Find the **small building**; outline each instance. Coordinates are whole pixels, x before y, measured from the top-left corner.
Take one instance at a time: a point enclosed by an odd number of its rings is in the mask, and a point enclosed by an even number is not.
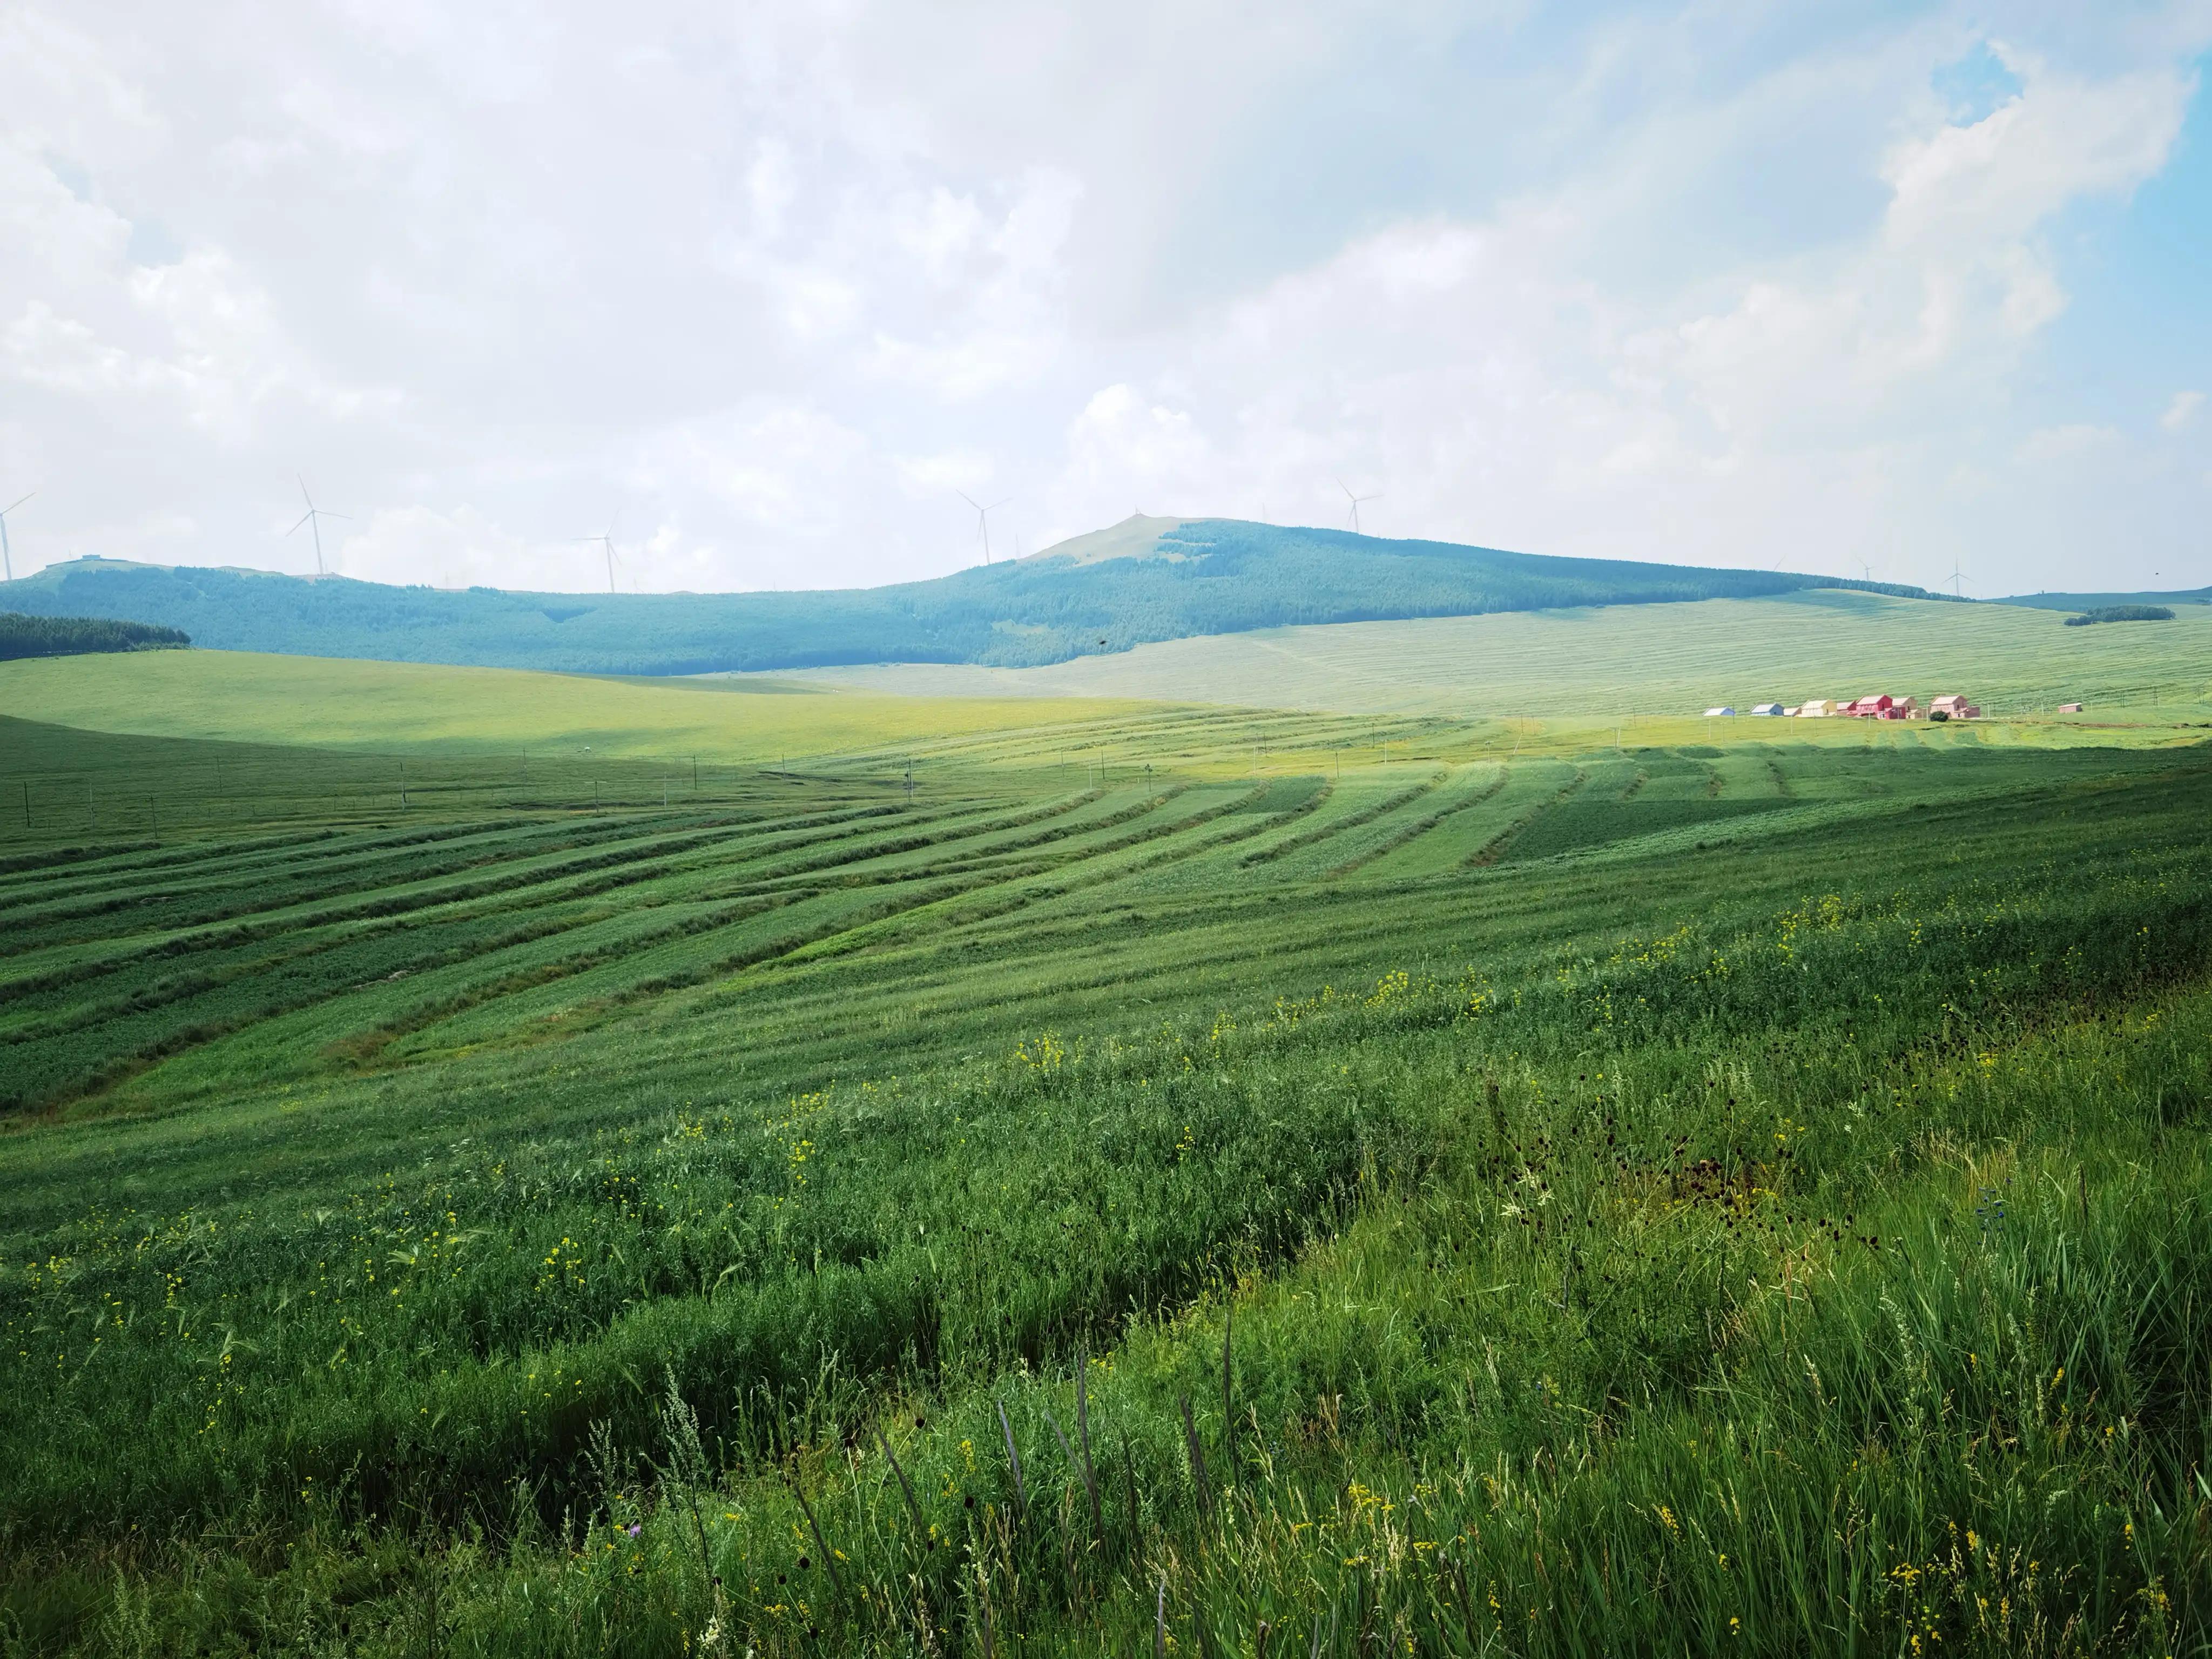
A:
[[[1808,718],[1832,717],[1842,712],[1842,706],[1833,699],[1814,699],[1802,703],[1792,712],[1799,717]]]
[[[2072,702],[2058,705],[2057,713],[2080,713],[2084,711],[2084,703],[2078,702]]]
[[[1851,701],[1838,711],[1842,715],[1857,718],[1885,718],[1896,701],[1887,694],[1870,694]]]
[[[1773,701],[1755,704],[1750,711],[1753,716],[1767,717],[1780,717],[1786,712],[1782,705]]]
[[[1705,712],[1705,718],[1725,717],[1734,717],[1737,712],[1733,707],[1723,705],[1707,708]]]
[[[1980,718],[1982,712],[1978,706],[1971,704],[1963,694],[1942,694],[1932,698],[1929,710],[1931,716],[1939,714],[1949,720],[1965,720]]]
[[[1882,711],[1879,717],[1884,719],[1906,720],[1922,718],[1922,713],[1914,698],[1909,696],[1892,701],[1890,708]]]

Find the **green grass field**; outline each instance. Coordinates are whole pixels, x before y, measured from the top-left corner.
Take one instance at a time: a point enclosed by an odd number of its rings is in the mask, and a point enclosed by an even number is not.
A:
[[[1960,729],[1584,720],[746,691],[185,653],[0,668],[0,1652],[437,1654],[1594,1653],[2201,1653],[2212,1650],[2212,1216],[2205,1204],[2212,1050],[2212,752],[2164,705],[2121,727],[2027,720]]]
[[[1524,714],[1540,718],[1695,715],[1706,707],[1853,696],[1882,689],[1927,700],[1938,691],[1966,691],[1994,714],[2046,714],[2060,702],[2087,701],[2092,723],[2116,710],[2179,720],[2212,720],[2212,607],[2183,606],[2171,623],[2068,629],[2058,613],[2006,605],[1943,604],[1839,590],[1812,590],[1784,598],[1329,625],[1173,641],[1032,670],[919,665],[808,671],[793,679],[922,695],[1111,696],[1379,713]]]

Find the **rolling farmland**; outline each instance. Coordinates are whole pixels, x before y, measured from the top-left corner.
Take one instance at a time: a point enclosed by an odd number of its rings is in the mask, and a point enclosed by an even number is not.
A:
[[[809,671],[793,679],[923,695],[1143,697],[1379,713],[1524,714],[1541,718],[1692,715],[1707,706],[1858,695],[1878,687],[1915,695],[1966,689],[1994,714],[2030,714],[2069,701],[2194,720],[2212,720],[2212,607],[2184,606],[2157,638],[2143,629],[2063,629],[2059,615],[2013,605],[1943,604],[1834,589],[1768,599],[1342,624],[1172,641],[1032,670],[931,664]]]
[[[0,1365],[24,1411],[0,1424],[0,1633],[29,1650],[670,1653],[1251,1651],[1262,1625],[1304,1651],[1577,1651],[1731,1642],[1777,1655],[1941,1636],[1954,1651],[2013,1651],[2062,1628],[2112,1650],[2185,1650],[2212,1583],[2194,1478],[2212,1421],[2203,1102],[2212,1098],[2212,767],[2186,721],[1875,731],[1854,722],[1642,727],[1600,744],[1582,722],[1010,699],[979,705],[185,653],[1,678],[0,786]],[[54,721],[70,698],[140,732]]]
[[[1174,896],[1200,916],[1224,895],[1298,891],[1304,902],[1366,908],[1370,884],[1443,880],[1536,859],[1762,834],[1761,817],[1785,817],[1769,834],[2042,782],[2048,774],[2024,756],[1965,751],[1869,774],[1856,754],[1777,749],[1725,780],[1718,764],[1652,750],[1589,759],[1370,763],[1345,775],[1184,776],[1164,770],[951,763],[908,797],[901,771],[861,767],[709,768],[674,776],[651,761],[561,763],[417,757],[405,807],[387,757],[95,736],[0,725],[0,775],[29,781],[32,827],[0,833],[6,918],[3,1111],[94,1103],[104,1111],[219,1089],[228,1079],[314,1079],[509,1042],[638,1012],[684,989],[976,930],[960,950],[1017,939],[1055,919]],[[52,842],[100,835],[134,843],[106,854]]]

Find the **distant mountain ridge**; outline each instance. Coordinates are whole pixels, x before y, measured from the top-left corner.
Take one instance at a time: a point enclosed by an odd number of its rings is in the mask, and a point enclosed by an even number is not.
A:
[[[334,577],[309,579],[231,568],[80,559],[0,586],[0,608],[36,615],[102,617],[180,628],[208,648],[599,673],[656,675],[911,662],[1032,666],[1171,639],[1289,625],[1766,596],[1811,587],[1847,587],[1914,598],[1942,599],[1920,588],[1797,574],[1561,557],[1228,520],[1134,518],[1024,557],[931,580],[866,589],[714,594],[576,594],[392,586]]]

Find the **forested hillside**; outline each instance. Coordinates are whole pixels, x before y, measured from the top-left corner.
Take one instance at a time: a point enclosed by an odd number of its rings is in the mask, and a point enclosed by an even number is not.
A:
[[[309,580],[242,570],[81,559],[0,587],[0,605],[28,613],[114,617],[181,628],[210,648],[610,673],[672,674],[902,661],[1030,666],[1157,641],[1285,625],[1769,595],[1810,586],[1856,586],[1919,596],[1921,590],[1799,574],[1533,556],[1437,542],[1401,541],[1223,520],[1157,520],[1116,526],[1114,556],[1097,557],[1078,541],[1020,560],[924,581],[860,590],[718,594],[554,594],[394,587],[339,578]]]
[[[181,647],[190,645],[189,636],[177,629],[131,622],[78,617],[31,616],[0,611],[0,659]]]

